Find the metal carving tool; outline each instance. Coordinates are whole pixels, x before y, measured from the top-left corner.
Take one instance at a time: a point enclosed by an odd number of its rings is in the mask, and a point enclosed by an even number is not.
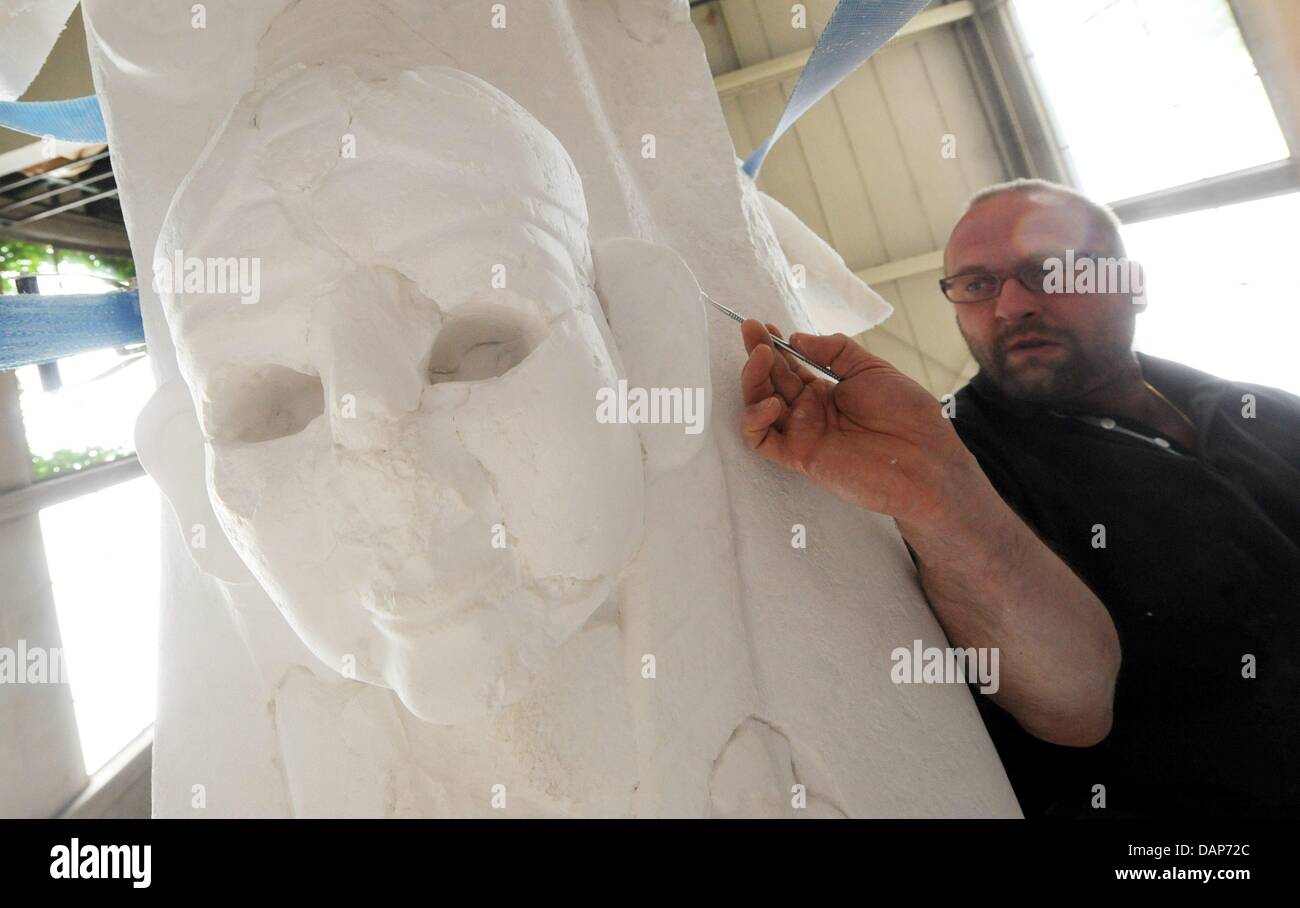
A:
[[[771,340],[776,347],[790,354],[813,369],[835,382],[841,381],[841,377],[828,368],[811,360],[799,352],[781,338],[773,336]],[[720,303],[701,290],[702,297],[723,313],[739,323],[744,322],[745,318],[732,309]]]

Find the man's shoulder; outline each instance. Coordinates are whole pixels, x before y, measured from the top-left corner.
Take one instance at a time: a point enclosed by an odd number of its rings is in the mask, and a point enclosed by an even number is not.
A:
[[[1183,404],[1196,421],[1213,421],[1222,415],[1250,417],[1258,428],[1289,437],[1300,435],[1300,396],[1277,387],[1221,377],[1178,362],[1139,353],[1138,357],[1144,374],[1153,385]]]
[[[1273,386],[1227,378],[1201,370],[1183,363],[1143,353],[1137,353],[1144,374],[1155,383],[1163,383],[1176,386],[1185,392],[1214,393],[1251,393],[1283,402],[1300,409],[1300,397],[1283,389]]]

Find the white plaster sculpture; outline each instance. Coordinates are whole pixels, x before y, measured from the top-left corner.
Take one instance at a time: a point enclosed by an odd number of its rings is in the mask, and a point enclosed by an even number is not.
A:
[[[354,668],[357,680],[392,688],[415,716],[444,725],[470,721],[520,697],[534,676],[607,598],[641,542],[643,479],[636,429],[593,420],[596,392],[618,381],[601,329],[580,179],[557,140],[516,104],[473,76],[451,68],[332,63],[280,70],[240,103],[172,206],[158,250],[159,259],[259,258],[263,286],[256,305],[231,294],[163,292],[163,301],[211,454],[211,494],[222,528],[299,636],[326,665]],[[369,152],[341,158],[342,138]]]
[[[229,0],[207,3],[201,28],[187,2],[83,0],[93,59],[140,274],[151,273],[154,254],[261,261],[259,298],[141,289],[160,389],[137,428],[141,458],[170,498],[154,789],[156,815],[564,816],[1017,815],[1014,799],[968,693],[959,686],[893,685],[889,652],[916,639],[944,644],[892,522],[857,510],[748,454],[735,431],[742,346],[731,322],[710,321],[698,289],[785,329],[812,328],[758,192],[740,176],[685,0],[535,0],[497,5],[477,0]],[[622,380],[634,386],[707,389],[698,434],[677,425],[605,424],[594,419],[597,392]],[[842,312],[886,314],[837,260],[815,252],[821,299]],[[794,525],[806,528],[807,548],[791,546]]]

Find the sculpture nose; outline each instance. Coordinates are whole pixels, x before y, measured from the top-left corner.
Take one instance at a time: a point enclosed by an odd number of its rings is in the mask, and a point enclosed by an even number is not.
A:
[[[358,344],[353,348],[339,352],[328,374],[327,388],[330,398],[327,404],[334,443],[353,449],[386,448],[397,423],[418,409],[422,386],[419,356],[397,352],[387,356],[383,349],[367,344]]]
[[[327,303],[319,332],[314,322],[309,347],[326,383],[326,406],[335,443],[356,449],[387,446],[394,424],[419,408],[428,351],[439,329],[435,307],[428,302],[428,318],[412,318],[412,306],[422,308],[398,275],[370,271],[351,276]],[[358,307],[357,300],[366,300],[364,309]]]

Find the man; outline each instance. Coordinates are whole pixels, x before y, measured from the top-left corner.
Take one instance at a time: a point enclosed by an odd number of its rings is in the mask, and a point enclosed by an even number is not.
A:
[[[1132,351],[1135,317],[1146,305],[1133,288],[1061,279],[1065,263],[1126,263],[1114,213],[1067,188],[1039,181],[1016,181],[977,194],[949,238],[942,286],[980,371],[955,397],[955,412],[945,414],[925,390],[844,336],[793,335],[794,348],[844,377],[834,386],[773,349],[764,325],[746,321],[741,429],[750,448],[871,510],[892,515],[914,555],[923,587],[953,646],[999,648],[1002,684],[996,695],[976,697],[1027,816],[1300,814],[1300,621],[1300,399],[1271,388],[1233,383]],[[1103,284],[1126,272],[1112,268]]]

